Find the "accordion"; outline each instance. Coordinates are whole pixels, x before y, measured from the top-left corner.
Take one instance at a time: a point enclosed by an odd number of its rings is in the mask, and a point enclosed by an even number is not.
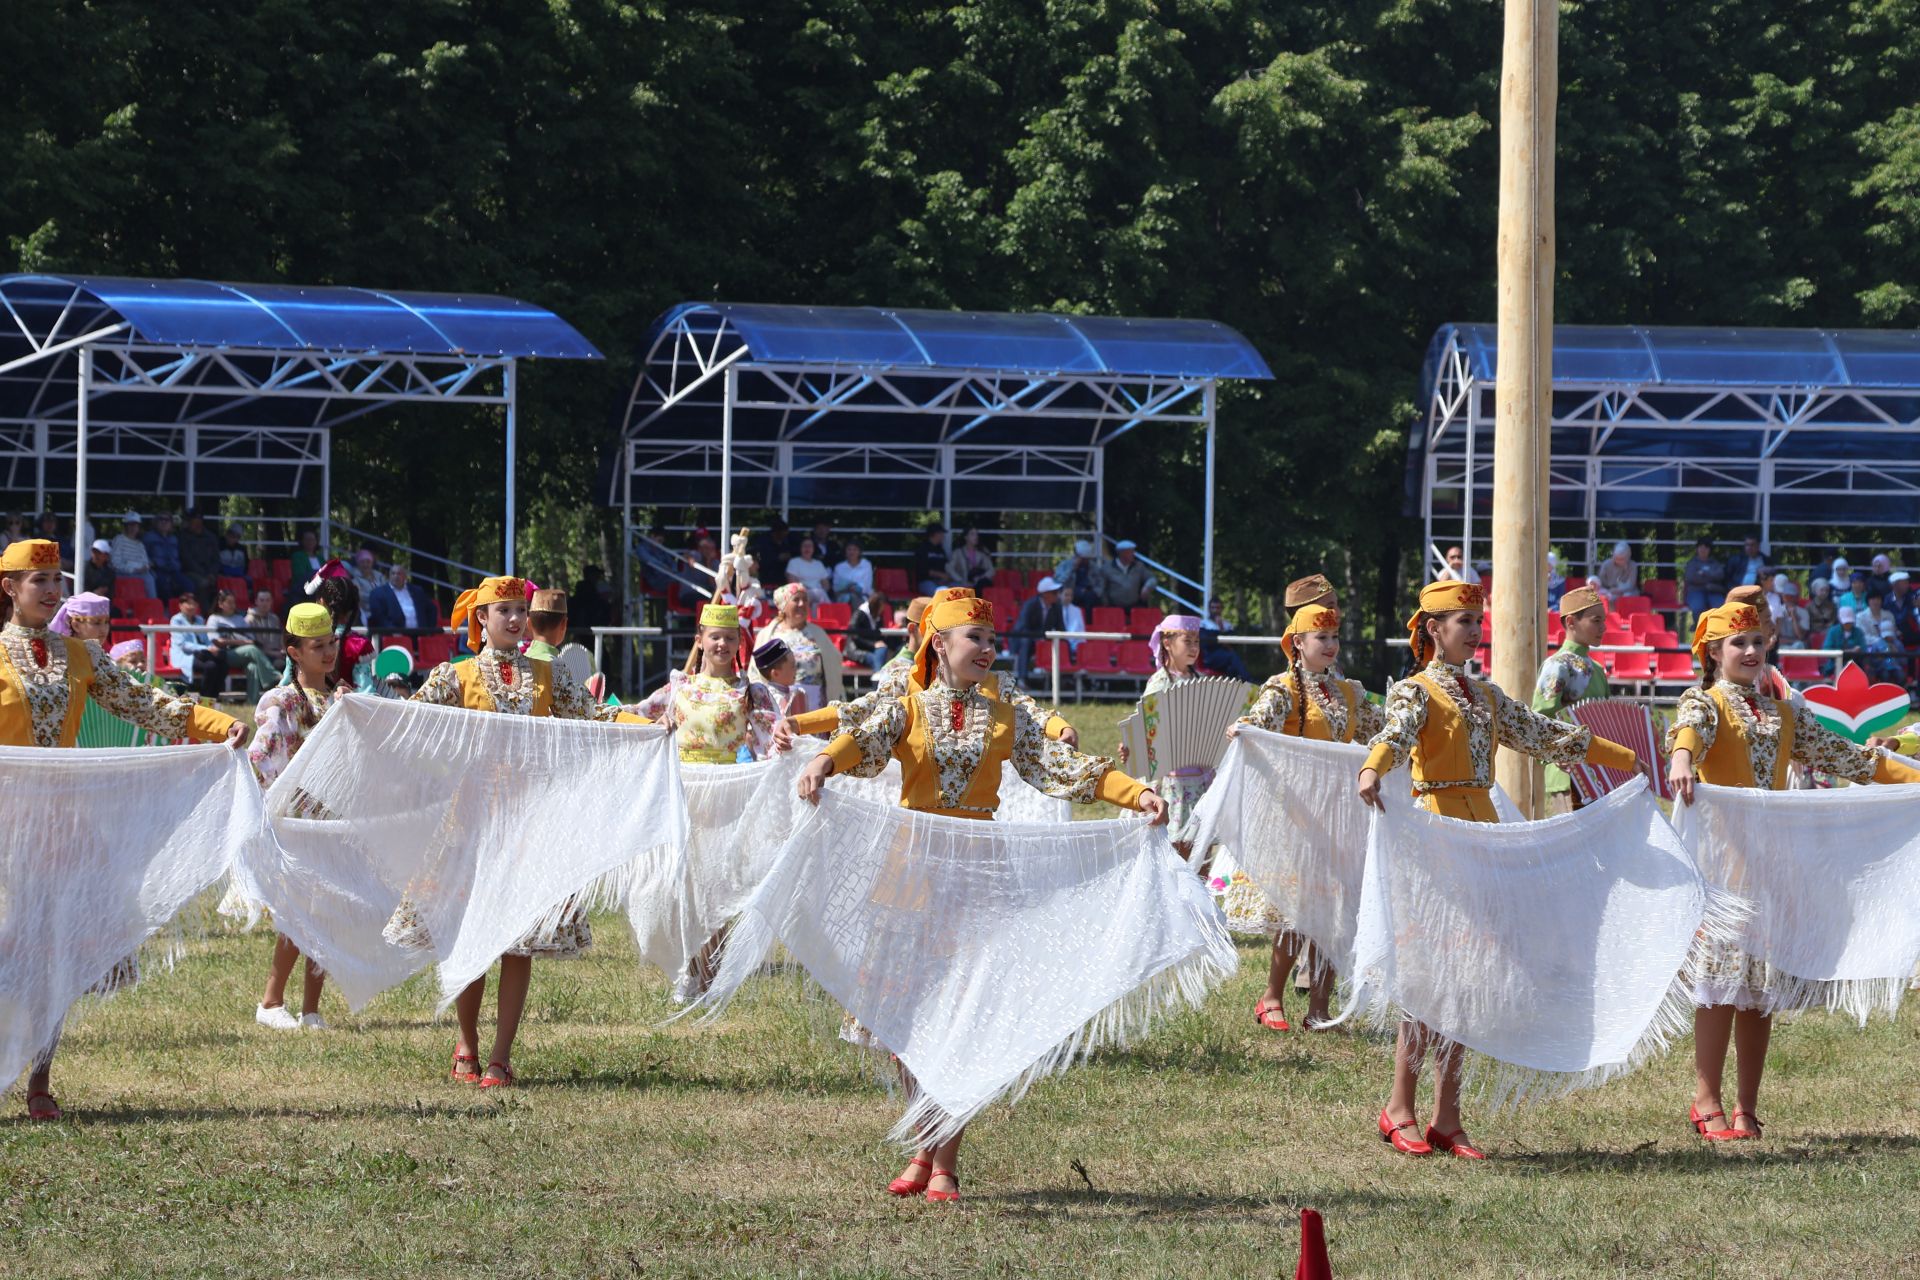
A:
[[[1229,746],[1225,731],[1247,711],[1259,693],[1256,685],[1227,677],[1205,677],[1178,684],[1141,699],[1135,711],[1119,722],[1120,741],[1128,750],[1127,770],[1135,776],[1151,780],[1183,769],[1216,769]]]
[[[1671,802],[1673,797],[1665,776],[1665,760],[1659,749],[1659,740],[1649,708],[1641,703],[1612,699],[1596,699],[1575,703],[1569,710],[1575,722],[1592,730],[1595,736],[1611,740],[1629,748],[1652,768],[1653,776],[1650,781],[1656,795]],[[1591,804],[1604,795],[1631,780],[1633,774],[1595,765],[1576,763],[1566,769],[1582,804]]]

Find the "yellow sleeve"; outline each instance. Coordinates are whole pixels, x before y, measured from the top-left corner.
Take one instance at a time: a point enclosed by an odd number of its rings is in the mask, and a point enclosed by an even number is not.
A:
[[[820,753],[826,755],[833,760],[835,774],[849,774],[860,765],[864,757],[864,753],[859,743],[852,734],[842,733],[833,739]]]
[[[1920,770],[1915,770],[1911,765],[1892,757],[1884,756],[1877,762],[1872,776],[1875,783],[1888,784],[1908,784],[1920,782]]]
[[[211,743],[223,741],[235,722],[234,718],[205,705],[195,704],[190,709],[186,726],[186,736],[195,741]]]
[[[824,707],[788,717],[795,734],[803,736],[816,736],[833,733],[840,727],[840,713],[838,704],[830,704]]]
[[[1046,737],[1055,740],[1062,739],[1071,726],[1066,720],[1055,713],[1047,719],[1044,731]]]
[[[1110,768],[1101,777],[1095,790],[1095,798],[1125,809],[1138,810],[1140,795],[1148,789],[1145,783],[1128,775],[1118,768]]]
[[[655,723],[651,718],[630,711],[620,710],[613,717],[613,722],[621,724],[649,725]]]
[[[1629,772],[1636,770],[1639,763],[1637,755],[1626,746],[1595,736],[1590,740],[1584,762],[1594,765]]]

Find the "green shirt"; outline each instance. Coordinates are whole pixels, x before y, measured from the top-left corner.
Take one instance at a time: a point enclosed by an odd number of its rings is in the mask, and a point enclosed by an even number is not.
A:
[[[529,659],[546,661],[550,663],[557,657],[558,649],[552,645],[540,639],[535,639],[528,644],[524,652]]]
[[[1589,654],[1588,647],[1569,638],[1559,651],[1549,657],[1539,671],[1531,709],[1567,723],[1574,722],[1567,708],[1575,703],[1609,696],[1609,685],[1605,670]],[[1545,790],[1550,795],[1566,792],[1573,788],[1569,775],[1557,765],[1548,764],[1545,770]]]

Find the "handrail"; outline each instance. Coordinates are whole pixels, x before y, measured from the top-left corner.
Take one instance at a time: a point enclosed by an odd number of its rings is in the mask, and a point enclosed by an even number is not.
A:
[[[362,544],[372,544],[405,554],[409,562],[409,573],[424,582],[456,593],[463,588],[453,580],[452,570],[458,570],[472,578],[483,578],[494,575],[495,571],[457,561],[449,557],[433,554],[395,540],[361,530],[335,520],[331,527],[361,540]],[[448,572],[445,578],[423,572],[412,566],[422,559],[445,567]],[[384,566],[390,568],[395,560],[390,556]],[[376,555],[376,567],[382,563]]]

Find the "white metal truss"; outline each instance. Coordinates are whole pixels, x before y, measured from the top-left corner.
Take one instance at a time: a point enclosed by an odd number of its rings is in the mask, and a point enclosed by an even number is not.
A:
[[[1550,460],[1553,540],[1584,543],[1588,563],[1596,563],[1602,497],[1609,493],[1711,494],[1725,518],[1748,522],[1770,546],[1776,497],[1915,499],[1904,520],[1888,521],[1883,505],[1862,511],[1841,501],[1823,509],[1819,523],[1848,527],[1920,522],[1920,394],[1846,386],[1717,386],[1662,383],[1554,384],[1552,428],[1557,446],[1578,431],[1585,446],[1571,455],[1563,446]],[[1430,572],[1440,568],[1443,545],[1460,545],[1473,560],[1476,519],[1492,507],[1494,383],[1478,377],[1457,335],[1441,350],[1426,415],[1421,507]],[[1628,450],[1633,433],[1666,430],[1713,437],[1715,451],[1672,456]],[[1853,441],[1872,441],[1874,457],[1821,457],[1822,433],[1843,433]],[[1782,455],[1790,443],[1816,456]],[[1442,501],[1458,515],[1439,511]]]

